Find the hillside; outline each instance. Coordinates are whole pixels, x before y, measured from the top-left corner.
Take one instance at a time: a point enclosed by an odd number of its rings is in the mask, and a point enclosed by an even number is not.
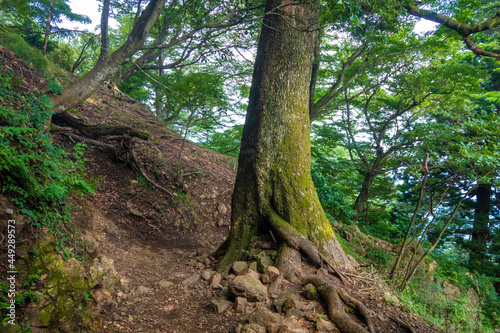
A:
[[[258,302],[224,303],[231,275],[221,281],[217,281],[213,253],[229,234],[231,198],[237,166],[234,160],[186,141],[182,137],[161,125],[148,108],[111,89],[105,84],[81,105],[70,111],[71,116],[91,125],[125,125],[149,134],[148,140],[125,136],[90,137],[68,127],[63,121],[56,122],[58,127],[53,129],[53,141],[72,153],[75,142],[82,140],[87,144],[84,155],[88,175],[94,178],[99,186],[94,195],[88,195],[81,199],[73,198],[72,203],[76,208],[73,215],[81,243],[68,250],[84,258],[85,274],[91,276],[95,266],[103,272],[102,281],[93,287],[91,305],[94,318],[91,326],[98,332],[230,332],[241,329],[238,323],[259,322],[259,318],[245,319],[245,314],[255,314],[254,309],[279,309],[288,317],[297,317],[286,324],[268,327],[268,332],[340,332],[336,327],[320,324],[328,317],[324,302],[302,297],[285,312],[283,302],[292,304],[291,297],[283,299],[283,294],[291,291],[300,292],[302,287],[284,280],[278,284],[269,297]],[[434,332],[440,330],[427,324],[386,292],[390,289],[372,268],[361,268],[348,276],[345,289],[369,308],[375,332]],[[23,89],[33,90],[46,87],[47,83],[39,73],[10,51],[2,47],[2,67],[11,69],[22,78]],[[46,332],[47,325],[39,315],[45,310],[35,304],[22,310],[34,332]],[[251,267],[262,252],[271,255],[275,249],[270,237],[269,243],[255,244],[249,250]],[[27,233],[29,246],[40,243],[47,231],[37,228]],[[9,215],[8,210],[15,209],[8,193],[3,193],[4,203],[2,220]],[[36,289],[43,297],[48,286],[43,281],[50,281],[50,274],[36,284]],[[303,269],[315,274],[329,274],[322,270],[309,265]],[[59,331],[69,332],[79,325],[64,329],[65,316],[60,319]],[[346,307],[350,317],[356,318],[353,303]],[[124,148],[126,155],[109,149],[111,145]],[[246,325],[243,332],[260,332],[257,328]],[[284,322],[285,317],[279,317],[278,323]],[[20,212],[13,212],[18,220]],[[8,271],[4,266],[1,273]]]

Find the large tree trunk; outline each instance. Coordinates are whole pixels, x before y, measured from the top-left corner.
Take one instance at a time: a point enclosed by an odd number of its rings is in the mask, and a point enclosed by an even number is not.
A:
[[[476,195],[476,205],[474,217],[469,262],[470,268],[481,273],[485,273],[481,268],[487,259],[486,255],[487,243],[490,234],[489,225],[489,217],[491,201],[491,184],[479,184]]]
[[[63,94],[51,96],[51,103],[54,105],[56,113],[62,113],[74,107],[82,102],[91,95],[94,90],[105,80],[119,70],[126,62],[130,61],[131,57],[142,47],[152,27],[156,21],[164,5],[165,0],[151,0],[146,8],[143,12],[135,25],[127,40],[120,48],[97,64],[92,70],[74,84],[64,89]]]
[[[252,237],[256,235],[269,234],[270,229],[282,240],[277,260],[283,268],[291,257],[297,258],[297,253],[290,248],[305,250],[301,244],[312,243],[330,263],[338,268],[351,269],[350,263],[339,244],[321,206],[313,184],[310,171],[309,85],[319,10],[314,3],[287,5],[288,0],[267,0],[266,13],[259,41],[246,119],[243,134],[236,182],[232,202],[232,226],[230,236],[217,252],[221,257],[218,268],[222,272],[227,271],[232,262],[240,259],[243,250],[247,249]]]

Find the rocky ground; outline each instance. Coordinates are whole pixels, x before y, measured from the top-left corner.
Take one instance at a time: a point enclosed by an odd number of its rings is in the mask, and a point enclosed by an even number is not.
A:
[[[158,123],[148,108],[102,86],[84,103],[72,111],[72,115],[90,124],[113,124],[126,125],[151,134],[148,140],[135,139],[131,142],[119,137],[107,138],[111,141],[126,143],[133,152],[133,163],[116,160],[109,151],[89,143],[85,153],[88,174],[100,185],[96,195],[73,201],[77,209],[73,215],[85,247],[73,249],[96,259],[95,263],[105,271],[116,276],[120,283],[112,290],[96,287],[94,307],[105,319],[98,322],[96,329],[102,332],[269,332],[340,332],[328,319],[324,303],[318,299],[314,288],[297,285],[285,280],[277,269],[272,266],[276,251],[272,239],[263,243],[254,242],[246,255],[246,261],[235,263],[230,275],[224,278],[214,272],[216,262],[212,254],[228,235],[230,224],[230,200],[237,167],[236,161],[193,144]],[[360,268],[348,278],[346,289],[369,308],[376,332],[404,332],[408,330],[403,323],[408,323],[414,332],[434,332],[439,330],[428,325],[409,309],[402,307],[375,272],[368,268]],[[76,139],[63,132],[54,136],[54,140],[70,151]],[[326,275],[325,270],[314,268],[305,260],[302,268],[310,274]],[[39,85],[43,80],[28,70],[26,85]],[[345,309],[351,316],[356,317],[355,311],[347,305]]]

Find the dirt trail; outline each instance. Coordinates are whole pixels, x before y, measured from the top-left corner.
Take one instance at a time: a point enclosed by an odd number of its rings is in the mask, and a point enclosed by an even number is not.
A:
[[[231,318],[224,320],[217,318],[210,306],[210,300],[212,292],[206,281],[194,279],[193,284],[187,285],[181,283],[189,278],[198,277],[199,271],[198,261],[197,244],[191,239],[178,239],[178,242],[166,243],[164,247],[149,245],[137,239],[128,231],[119,228],[110,220],[96,214],[92,219],[92,228],[95,234],[94,241],[98,250],[101,254],[114,260],[116,269],[124,287],[118,298],[119,305],[112,317],[113,321],[107,322],[106,329],[112,332],[170,332],[174,333],[191,332],[231,332]]]

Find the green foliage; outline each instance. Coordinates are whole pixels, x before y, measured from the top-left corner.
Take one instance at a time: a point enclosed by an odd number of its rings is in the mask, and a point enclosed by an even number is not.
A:
[[[52,62],[47,56],[42,54],[39,50],[25,41],[21,35],[17,34],[10,30],[2,27],[0,27],[0,44],[8,48],[13,51],[25,60],[29,64],[40,71],[46,80],[54,80],[55,77],[61,82],[68,82],[69,80],[66,72]]]
[[[226,130],[222,132],[218,132],[216,131],[209,135],[206,141],[202,142],[200,145],[207,148],[232,157],[239,157],[239,147],[241,140],[243,129],[243,125],[235,125],[235,126]]]
[[[339,186],[335,184],[333,175],[324,175],[316,164],[313,164],[311,172],[314,184],[324,210],[332,223],[336,220],[339,220],[345,223],[349,224],[354,216],[354,212],[351,207],[351,203]]]
[[[73,154],[69,154],[63,149],[55,145],[45,131],[45,127],[50,119],[52,106],[47,96],[43,92],[39,93],[25,92],[15,89],[12,84],[13,80],[11,71],[3,71],[0,80],[0,122],[2,126],[0,130],[0,170],[1,190],[9,192],[12,196],[15,204],[38,225],[44,225],[56,235],[69,232],[68,225],[71,220],[70,207],[66,204],[72,196],[80,197],[85,194],[93,193],[97,186],[85,173],[83,153],[85,145],[79,144],[75,145]]]

